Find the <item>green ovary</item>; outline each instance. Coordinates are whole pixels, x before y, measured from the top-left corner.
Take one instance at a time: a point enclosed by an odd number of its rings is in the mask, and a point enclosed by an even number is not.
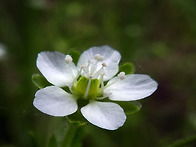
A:
[[[83,76],[81,77],[80,77],[78,81],[75,83],[74,84],[72,88],[73,93],[77,95],[79,98],[86,99],[93,99],[97,97],[99,94],[100,96],[100,81],[97,79],[91,79],[91,81],[89,89],[87,96],[88,97],[84,97],[89,81],[89,78],[87,78]]]

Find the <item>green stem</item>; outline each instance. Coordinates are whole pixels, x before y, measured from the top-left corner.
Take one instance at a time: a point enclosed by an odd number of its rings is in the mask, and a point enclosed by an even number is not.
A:
[[[64,138],[62,143],[62,147],[70,147],[77,146],[77,147],[81,146],[82,129],[82,126],[84,126],[84,124],[82,124],[79,122],[74,122],[69,120],[69,122],[67,126],[67,131]]]

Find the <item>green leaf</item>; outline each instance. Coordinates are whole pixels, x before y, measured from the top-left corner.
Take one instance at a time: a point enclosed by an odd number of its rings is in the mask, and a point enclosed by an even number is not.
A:
[[[69,55],[71,55],[73,59],[73,61],[76,65],[78,61],[80,56],[80,52],[79,52],[75,50],[70,50],[69,53]]]
[[[129,62],[130,63],[126,63],[120,66],[119,71],[120,72],[125,72],[125,74],[133,74],[135,70],[134,65],[133,64]]]
[[[126,115],[134,114],[135,113],[139,111],[140,111],[140,110],[142,106],[139,102],[135,101],[131,102],[115,102],[118,103],[124,110]]]
[[[49,140],[48,147],[57,147],[57,141],[55,136],[53,135],[52,135]]]
[[[41,89],[47,86],[51,85],[42,75],[38,74],[33,74],[32,77],[32,81],[35,85],[36,86]]]

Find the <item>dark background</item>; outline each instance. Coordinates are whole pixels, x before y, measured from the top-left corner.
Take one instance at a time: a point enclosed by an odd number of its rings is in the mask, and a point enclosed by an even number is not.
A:
[[[58,51],[62,52],[66,54],[71,48],[81,52],[93,46],[108,45],[120,51],[122,56],[121,63],[128,62],[133,62],[136,69],[136,73],[148,74],[159,83],[158,90],[151,96],[139,102],[144,106],[139,112],[129,116],[124,126],[115,131],[107,131],[91,125],[85,127],[82,141],[84,146],[103,147],[159,147],[168,145],[179,139],[188,137],[196,134],[196,77],[196,1],[192,0],[102,0],[95,1],[50,0],[0,0],[0,35],[1,51],[3,50],[7,53],[0,56],[0,146],[5,147],[44,147],[48,145],[48,141],[52,134],[59,132],[63,133],[58,124],[64,120],[60,118],[48,116],[38,111],[32,104],[37,89],[31,81],[31,75],[38,72],[36,65],[37,54],[43,50]]]

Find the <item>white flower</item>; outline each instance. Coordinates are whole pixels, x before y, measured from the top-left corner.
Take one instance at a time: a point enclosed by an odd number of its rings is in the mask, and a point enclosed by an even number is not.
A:
[[[119,69],[119,63],[121,56],[119,52],[107,46],[102,46],[100,47],[92,47],[81,54],[77,66],[72,61],[72,57],[58,52],[42,52],[38,55],[37,62],[37,67],[43,75],[50,83],[54,85],[41,89],[36,92],[34,101],[33,103],[36,108],[42,112],[54,116],[66,116],[72,114],[77,111],[78,107],[77,102],[78,99],[83,99],[84,101],[88,101],[88,104],[82,107],[81,110],[82,115],[91,123],[101,128],[112,130],[117,129],[123,125],[126,119],[126,116],[123,109],[117,104],[113,102],[102,102],[101,100],[107,97],[113,101],[135,101],[146,97],[152,94],[157,88],[157,82],[152,79],[147,75],[135,74],[131,74],[125,75],[124,71],[115,76]],[[61,88],[67,86],[69,87],[70,92],[67,92]],[[106,85],[106,81],[108,81]]]

